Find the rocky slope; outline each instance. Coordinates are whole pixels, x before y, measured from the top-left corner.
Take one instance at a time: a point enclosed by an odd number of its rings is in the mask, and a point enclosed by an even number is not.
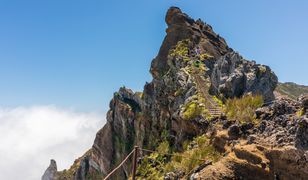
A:
[[[172,6],[168,11],[165,20],[168,26],[165,38],[158,54],[152,62],[150,71],[153,77],[151,82],[145,84],[143,92],[134,92],[130,89],[122,88],[116,93],[110,103],[110,109],[107,115],[107,123],[97,134],[92,148],[80,158],[76,160],[70,169],[56,173],[53,168],[48,168],[43,177],[51,177],[48,179],[100,179],[105,176],[133,149],[134,145],[153,150],[168,147],[166,152],[190,154],[197,152],[203,148],[203,155],[214,160],[212,164],[195,164],[196,171],[182,172],[176,169],[170,169],[170,172],[165,172],[168,168],[162,168],[159,173],[151,172],[143,173],[142,169],[156,168],[157,163],[149,168],[142,168],[147,154],[140,152],[141,159],[139,165],[138,176],[143,179],[153,179],[152,173],[156,173],[156,178],[175,179],[185,178],[226,179],[272,179],[278,175],[283,179],[294,178],[296,173],[299,179],[307,177],[307,118],[305,117],[306,109],[299,103],[288,100],[280,100],[257,110],[257,122],[242,123],[242,119],[232,119],[224,115],[224,107],[229,99],[261,95],[266,103],[275,99],[273,92],[278,82],[277,77],[268,66],[258,64],[255,62],[246,60],[240,55],[229,48],[225,40],[214,32],[211,26],[201,21],[192,19],[178,8]],[[115,179],[129,179],[132,163],[127,162],[110,178]],[[163,157],[164,161],[162,164],[167,164],[173,159]],[[201,141],[196,137],[204,137],[208,140]],[[304,105],[305,98],[301,98]],[[293,173],[287,174],[288,170]]]
[[[205,179],[291,179],[307,179],[308,175],[308,143],[307,139],[308,131],[308,111],[304,110],[301,115],[297,113],[300,109],[307,109],[308,97],[303,96],[298,102],[287,99],[282,99],[278,100],[272,104],[258,109],[256,113],[260,121],[259,123],[254,125],[249,128],[243,126],[235,123],[229,127],[220,127],[216,125],[217,133],[213,139],[214,146],[223,151],[226,155],[217,162],[191,175],[193,179],[201,177]]]

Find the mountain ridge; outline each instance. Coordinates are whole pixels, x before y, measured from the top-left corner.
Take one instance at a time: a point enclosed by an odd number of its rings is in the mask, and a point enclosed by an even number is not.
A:
[[[278,85],[275,91],[281,95],[285,96],[294,100],[296,100],[300,95],[304,94],[308,94],[308,86],[304,85],[302,85],[292,82],[287,82],[283,83],[278,83]]]
[[[171,7],[167,12],[165,20],[167,25],[166,34],[158,54],[152,61],[150,71],[154,80],[145,84],[143,93],[139,93],[123,87],[116,92],[110,102],[110,109],[107,114],[107,123],[97,134],[92,148],[74,163],[70,169],[55,173],[55,165],[51,166],[52,172],[47,169],[42,179],[46,180],[57,179],[63,180],[72,179],[80,180],[89,179],[100,179],[104,177],[124,159],[134,146],[171,153],[182,153],[208,159],[212,162],[205,165],[199,164],[189,165],[189,169],[180,165],[193,162],[170,159],[155,153],[148,155],[141,153],[137,177],[148,179],[180,179],[188,176],[192,179],[205,178],[219,179],[249,177],[248,179],[272,179],[278,175],[286,179],[296,177],[300,179],[308,175],[307,160],[303,159],[308,148],[308,144],[305,140],[308,133],[305,128],[308,124],[306,106],[308,98],[302,96],[298,102],[286,99],[275,100],[274,91],[278,83],[278,78],[270,67],[247,60],[228,46],[225,40],[213,31],[212,27],[199,19],[195,21],[176,7]],[[110,179],[130,179],[131,163],[125,163]],[[285,169],[292,170],[295,172],[287,175]],[[262,107],[263,101],[270,104]],[[213,104],[218,109],[213,110]],[[291,116],[294,121],[288,121]],[[289,164],[282,163],[287,160]]]

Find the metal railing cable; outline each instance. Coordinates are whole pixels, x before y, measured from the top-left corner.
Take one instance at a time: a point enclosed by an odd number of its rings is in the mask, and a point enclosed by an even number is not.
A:
[[[121,163],[108,174],[103,180],[106,180],[112,176],[112,174],[113,174],[124,164],[135,151],[135,149],[133,149],[126,157]]]
[[[104,178],[103,180],[108,180],[119,168],[123,166],[123,165],[135,152],[136,151],[140,150],[140,151],[152,153],[157,153],[161,155],[170,156],[179,157],[188,159],[196,161],[202,161],[206,162],[208,160],[204,159],[196,158],[191,158],[183,155],[175,154],[165,153],[161,153],[157,151],[145,149],[143,148],[138,148],[138,147],[134,149],[125,157],[125,159],[115,168],[105,177]],[[136,171],[136,167],[135,169],[132,171]],[[135,160],[133,161],[136,161],[136,158],[134,158]]]

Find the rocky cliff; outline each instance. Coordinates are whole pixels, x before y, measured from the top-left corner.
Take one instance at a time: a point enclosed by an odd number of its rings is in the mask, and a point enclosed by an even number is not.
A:
[[[205,164],[200,163],[176,168],[176,166],[166,166],[175,160],[163,156],[158,166],[153,160],[145,162],[154,156],[143,153],[139,163],[138,176],[145,179],[178,179],[186,177],[212,179],[255,179],[259,178],[272,179],[278,175],[283,179],[302,178],[307,177],[307,139],[307,124],[306,109],[299,103],[288,100],[275,101],[273,92],[278,82],[277,78],[270,68],[245,59],[238,53],[229,48],[225,40],[213,31],[212,27],[199,19],[195,21],[176,7],[172,7],[168,10],[165,20],[167,24],[166,35],[158,54],[152,62],[150,70],[154,80],[145,84],[143,92],[135,92],[126,88],[121,88],[114,96],[110,103],[110,109],[107,114],[107,123],[97,134],[92,148],[80,158],[76,160],[70,169],[55,173],[55,179],[100,179],[108,174],[136,145],[145,148],[160,151],[165,148],[167,153],[181,153],[211,159],[210,163]],[[132,163],[126,163],[110,178],[115,179],[129,179]],[[238,111],[231,110],[234,103],[244,104],[243,116],[236,116]],[[46,170],[44,177],[49,177],[50,171]],[[264,100],[264,107],[257,110],[255,115],[255,110],[263,105]],[[243,96],[246,101],[242,103]],[[146,166],[152,163],[150,167]]]

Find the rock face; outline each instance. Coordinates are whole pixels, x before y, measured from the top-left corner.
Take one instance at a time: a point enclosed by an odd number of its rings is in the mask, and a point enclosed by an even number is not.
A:
[[[55,180],[59,179],[57,177],[57,165],[55,160],[51,160],[50,163],[49,167],[46,170],[44,174],[41,179],[44,180]]]
[[[165,20],[168,26],[166,30],[167,34],[164,40],[157,56],[152,62],[151,68],[151,72],[155,80],[159,78],[171,68],[167,62],[168,58],[169,50],[173,47],[180,41],[186,39],[190,39],[194,42],[199,44],[201,51],[205,51],[209,53],[213,56],[217,58],[225,54],[231,50],[227,45],[224,39],[222,38],[213,31],[211,26],[206,24],[200,20],[195,21],[184,13],[182,13],[180,9],[176,7],[171,7],[167,12]]]
[[[265,101],[270,101],[274,100],[274,96],[273,91],[275,90],[278,80],[275,74],[271,70],[268,66],[260,65],[254,62],[248,61],[242,58],[239,54],[234,52],[230,52],[225,55],[217,60],[212,62],[211,81],[211,91],[217,95],[222,94],[225,98],[229,98],[240,97],[245,94],[258,94],[262,95]]]
[[[301,149],[308,150],[308,119],[307,117],[303,117],[299,120],[297,129],[296,134],[296,146]]]
[[[276,103],[258,110],[257,115],[263,119],[259,127],[249,124],[244,125],[231,123],[220,115],[222,111],[220,103],[227,98],[239,97],[250,94],[263,96],[265,101],[274,100],[273,92],[277,84],[277,77],[268,66],[260,65],[244,59],[227,45],[224,39],[215,33],[211,26],[199,20],[195,21],[175,7],[171,7],[168,11],[165,20],[168,26],[164,40],[157,56],[152,62],[150,71],[153,77],[152,81],[145,84],[143,92],[135,92],[124,87],[115,93],[110,103],[110,109],[107,114],[107,123],[97,134],[92,148],[74,163],[70,169],[57,173],[57,180],[74,179],[78,180],[91,179],[102,179],[125,158],[135,145],[149,149],[154,149],[163,141],[167,141],[175,151],[183,150],[182,143],[199,135],[207,133],[216,134],[218,124],[224,124],[224,128],[229,128],[230,139],[223,139],[219,138],[213,139],[214,146],[221,152],[225,151],[225,143],[236,144],[237,140],[243,138],[248,138],[251,145],[261,140],[257,137],[272,137],[275,141],[268,139],[267,143],[274,145],[280,145],[287,144],[295,146],[295,138],[302,142],[307,136],[306,128],[297,127],[297,121],[291,122],[287,121],[288,114],[295,114],[299,106],[288,102]],[[110,179],[128,179],[131,171],[131,163],[127,161]],[[241,171],[237,172],[233,169],[225,169],[230,173],[230,177],[236,178],[248,176],[250,172],[256,173],[264,171],[247,167],[247,172]],[[168,178],[179,177],[182,173],[168,173]],[[202,172],[216,164],[200,167],[198,171]],[[273,152],[273,159],[278,161],[277,157],[284,156]],[[265,174],[259,176],[272,178],[274,174]],[[256,164],[264,166],[259,160],[253,159]],[[291,137],[285,137],[284,132],[290,133]],[[288,128],[279,130],[280,126]],[[241,166],[232,166],[236,168],[241,168]],[[204,174],[198,173],[196,177]],[[241,156],[241,152],[235,154]],[[280,160],[277,164],[283,164]],[[300,146],[306,147],[305,143]],[[274,168],[281,168],[275,165]],[[49,174],[50,170],[45,170]],[[283,139],[278,141],[279,137]]]

